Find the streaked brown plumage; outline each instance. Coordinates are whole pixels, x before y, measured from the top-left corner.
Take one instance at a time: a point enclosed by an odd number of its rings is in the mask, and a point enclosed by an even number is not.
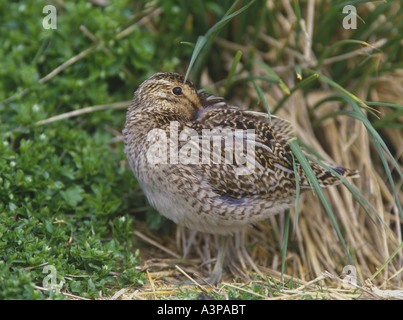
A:
[[[229,235],[240,230],[245,226],[262,220],[273,214],[279,213],[294,205],[296,193],[296,183],[291,152],[288,142],[292,135],[292,127],[288,121],[272,116],[270,122],[267,114],[245,110],[228,105],[223,98],[214,97],[202,91],[197,91],[193,83],[188,80],[184,84],[184,76],[174,73],[157,73],[140,85],[128,109],[125,126],[123,132],[125,151],[131,168],[139,182],[150,203],[163,215],[177,223],[198,231],[221,235],[221,239],[217,261],[209,281],[216,284],[221,277],[223,260]],[[322,187],[339,184],[340,180],[331,173],[312,161],[310,164]],[[346,177],[357,177],[358,172],[331,165],[332,169]],[[310,187],[303,171],[297,162],[297,169],[301,189]],[[220,142],[214,145],[212,138],[203,144],[204,132],[214,132]],[[234,152],[236,141],[240,141],[243,148],[241,153]],[[245,151],[251,145],[254,150],[252,159]],[[226,135],[233,144],[228,150]],[[254,136],[246,134],[248,129],[254,131]],[[155,158],[149,156],[155,153],[159,155]],[[248,171],[238,171],[246,166]],[[203,151],[208,155],[203,159]],[[178,132],[179,140],[174,139]],[[235,132],[242,133],[236,137]]]

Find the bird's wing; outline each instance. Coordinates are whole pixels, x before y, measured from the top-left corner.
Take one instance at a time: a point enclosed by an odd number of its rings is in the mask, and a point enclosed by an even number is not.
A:
[[[293,160],[288,142],[295,137],[291,123],[276,116],[269,117],[268,114],[249,110],[243,110],[226,104],[224,99],[199,91],[199,96],[204,108],[198,113],[197,117],[189,126],[200,134],[205,130],[221,132],[221,136],[227,136],[232,130],[232,138],[234,142],[232,146],[233,156],[232,158],[223,138],[219,149],[214,149],[213,142],[203,149],[210,152],[210,162],[202,167],[202,171],[207,177],[212,188],[221,195],[236,198],[251,196],[287,197],[291,193],[295,193],[296,183]],[[321,186],[326,187],[340,183],[339,178],[315,162],[308,160]],[[295,166],[301,188],[307,189],[311,187],[298,161],[296,160]],[[339,174],[345,177],[359,177],[358,172],[331,164],[326,164]],[[242,151],[238,150],[236,141],[244,146]],[[254,134],[248,135],[248,130],[253,130]],[[248,154],[248,147],[253,151]],[[217,159],[221,159],[221,163],[217,163]],[[244,133],[239,135],[239,130]]]
[[[195,120],[189,123],[189,127],[203,137],[211,136],[210,141],[202,144],[202,151],[210,156],[204,157],[201,166],[202,173],[206,176],[209,184],[218,194],[238,199],[253,196],[287,197],[289,192],[295,193],[295,178],[290,148],[288,144],[289,137],[292,131],[288,122],[277,117],[272,117],[270,125],[269,118],[262,113],[247,111],[234,107],[228,107],[221,98],[212,97],[205,99],[203,105],[207,107],[200,112]],[[280,133],[274,132],[273,128],[277,128]]]

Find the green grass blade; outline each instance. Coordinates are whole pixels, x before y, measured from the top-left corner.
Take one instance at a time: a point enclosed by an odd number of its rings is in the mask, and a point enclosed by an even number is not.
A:
[[[375,223],[375,220],[371,214],[371,210],[374,215],[375,215],[376,219],[382,223],[385,227],[385,224],[381,217],[378,214],[371,204],[361,195],[359,191],[350,184],[345,177],[342,176],[335,171],[324,163],[308,155],[305,156],[322,167],[329,171],[340,179],[345,186],[350,192],[354,198],[360,205],[373,222]]]
[[[294,92],[302,88],[318,78],[320,76],[317,74],[313,74],[304,79],[292,88],[289,94],[284,96],[273,110],[273,114],[275,114],[283,105],[291,96]]]
[[[401,249],[402,251],[403,246],[403,242],[401,242],[399,246],[396,249],[389,257],[381,267],[368,279],[371,281],[377,276],[396,255]]]
[[[387,146],[379,134],[370,122],[357,104],[357,101],[351,99],[350,95],[343,98],[351,105],[355,112],[347,111],[340,111],[336,114],[341,114],[349,116],[358,120],[362,122],[366,128],[373,143],[378,153],[382,163],[384,167],[394,195],[396,204],[400,213],[403,218],[403,212],[402,208],[394,182],[392,176],[391,171],[386,158],[383,151],[388,155],[395,167],[397,173],[403,178],[403,174],[396,160],[392,155]],[[322,117],[321,120],[325,120]]]
[[[282,89],[284,93],[288,95],[290,94],[290,90],[287,85],[283,82],[281,78],[274,72],[272,68],[262,61],[256,61],[258,65],[262,67],[269,75],[271,77],[274,79],[277,79],[279,87]]]
[[[298,80],[302,80],[302,72],[301,68],[297,63],[293,68],[296,76]]]
[[[373,102],[365,101],[365,103],[369,106],[382,106],[391,107],[399,109],[403,109],[403,106],[401,105],[396,104],[392,103],[378,102]]]
[[[345,89],[337,83],[329,78],[313,70],[306,68],[303,69],[307,71],[313,75],[317,75],[318,78],[343,94],[347,97],[353,100],[357,103],[362,107],[366,109],[370,112],[376,117],[379,117],[374,113],[378,111],[370,107],[362,100],[350,92]]]
[[[294,235],[298,224],[299,210],[300,191],[300,189],[299,176],[297,171],[295,158],[292,152],[291,154],[293,161],[293,168],[296,181],[296,194],[295,211],[294,224],[293,229],[293,233]]]
[[[294,11],[296,18],[295,28],[296,32],[295,37],[295,46],[293,46],[297,49],[300,42],[301,26],[301,9],[299,5],[299,1],[295,0],[293,2]]]
[[[271,115],[269,106],[267,101],[264,95],[264,93],[261,87],[254,81],[252,81],[253,84],[257,93],[258,93],[258,98],[260,98],[263,102],[266,108],[268,115],[270,125],[271,123]]]
[[[266,82],[278,84],[278,80],[277,78],[273,78],[265,76],[256,76],[250,75],[252,76],[247,76],[240,78],[239,78],[233,82],[234,85],[239,83],[240,82],[250,81],[259,80],[266,81]]]
[[[403,173],[400,168],[396,160],[392,155],[388,147],[379,134],[372,125],[359,107],[352,101],[349,101],[350,105],[352,106],[355,111],[354,117],[362,122],[365,126],[372,140],[380,158],[383,165],[393,192],[395,199],[396,206],[397,206],[401,216],[403,217],[403,211],[396,188],[394,183],[389,165],[387,160],[384,154],[384,152],[388,155],[395,168],[397,173],[403,178]],[[350,98],[346,97],[347,101]]]
[[[191,42],[185,41],[180,41],[180,44],[183,44],[189,46],[193,48],[195,48],[195,44]]]
[[[339,47],[340,47],[347,44],[358,44],[366,46],[370,46],[369,44],[364,41],[360,40],[348,39],[344,40],[342,40],[337,42],[330,47],[326,50],[323,53],[318,60],[318,62],[315,68],[315,69],[319,69],[322,65],[323,61],[328,57],[329,57],[332,52]],[[373,48],[376,49],[378,48]]]
[[[285,212],[284,221],[283,231],[282,244],[282,254],[281,273],[281,280],[282,286],[284,289],[284,284],[283,277],[285,269],[285,265],[287,252],[288,241],[289,235],[289,225],[290,215],[290,211],[288,208]]]
[[[342,235],[336,219],[332,210],[324,194],[322,189],[305,156],[299,146],[296,140],[290,141],[289,145],[294,155],[297,159],[301,166],[309,182],[315,191],[321,201],[323,206],[329,217],[335,231],[344,249],[350,264],[354,265],[353,260],[350,253],[345,241]]]
[[[361,107],[365,108],[370,112],[379,118],[375,113],[370,110],[378,111],[373,109],[369,106],[362,100],[353,94],[349,92],[332,80],[321,74],[318,74],[320,79],[342,93],[347,103],[349,103],[356,113],[354,117],[362,122],[365,126],[371,137],[374,142],[376,141],[388,155],[395,167],[399,175],[403,178],[403,173],[400,169],[398,164],[396,160],[392,155],[387,146],[381,137],[369,121],[368,119],[362,111]],[[379,154],[383,163],[387,165],[387,161],[382,152],[379,153]],[[395,193],[396,201],[400,211],[403,214],[401,206],[398,200],[397,193]],[[391,184],[394,191],[395,189],[393,180],[390,179]],[[389,165],[385,170],[390,173]],[[313,70],[305,69],[311,72],[315,72]]]
[[[239,0],[236,0],[221,20],[217,22],[214,26],[209,29],[207,33],[203,36],[199,36],[199,37],[196,43],[195,50],[193,51],[191,59],[185,76],[185,83],[187,79],[194,64],[196,60],[199,56],[202,51],[206,46],[210,46],[213,41],[218,34],[221,29],[233,18],[244,11],[252,5],[256,1],[254,0],[250,1],[249,3],[242,7],[238,10],[232,13],[231,13],[234,8],[238,4]]]
[[[239,49],[236,53],[234,58],[229,72],[227,78],[226,84],[225,86],[226,92],[228,92],[231,86],[233,77],[234,77],[236,70],[236,68],[242,56],[242,53]]]
[[[194,51],[193,51],[185,77],[184,83],[185,83],[194,64],[200,53],[207,43],[207,38],[204,36],[199,36],[195,45]]]
[[[399,211],[402,218],[403,220],[403,213],[402,206],[400,202],[398,194],[395,186],[387,160],[383,153],[382,147],[381,146],[377,138],[370,135],[376,148],[386,172],[387,176],[393,192],[395,199],[396,206],[397,206]],[[397,167],[396,167],[399,172],[401,170]],[[391,159],[395,160],[393,157]]]

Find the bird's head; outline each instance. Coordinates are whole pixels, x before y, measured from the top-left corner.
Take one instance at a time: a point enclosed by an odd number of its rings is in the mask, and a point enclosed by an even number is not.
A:
[[[176,73],[166,72],[161,72],[155,74],[143,82],[135,92],[133,102],[129,108],[129,112],[138,112],[136,111],[149,112],[159,114],[170,114],[179,116],[189,120],[193,118],[198,111],[202,109],[202,106],[196,89],[193,83],[188,80],[184,83],[184,76]]]

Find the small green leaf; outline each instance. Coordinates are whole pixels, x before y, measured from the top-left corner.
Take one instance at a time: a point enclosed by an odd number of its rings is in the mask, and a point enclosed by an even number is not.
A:
[[[74,186],[64,191],[60,191],[60,193],[62,197],[70,207],[76,207],[83,199],[82,194],[83,196],[84,190],[79,186]]]

